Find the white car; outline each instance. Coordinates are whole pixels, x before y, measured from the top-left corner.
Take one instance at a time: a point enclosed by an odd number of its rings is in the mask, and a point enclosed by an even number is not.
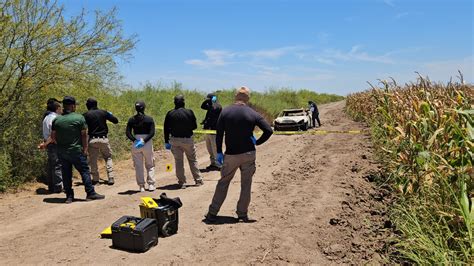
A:
[[[311,112],[302,108],[297,109],[287,109],[283,110],[280,114],[274,121],[274,131],[297,130],[306,130],[312,126]]]

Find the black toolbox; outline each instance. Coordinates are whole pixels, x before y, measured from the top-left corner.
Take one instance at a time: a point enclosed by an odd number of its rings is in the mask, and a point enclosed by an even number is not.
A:
[[[144,252],[154,246],[158,243],[158,229],[156,219],[140,218],[132,216],[123,216],[111,225],[112,237],[112,243],[113,247],[130,251],[139,252]]]
[[[182,207],[182,204],[179,198],[168,198],[165,193],[162,193],[159,199],[152,199],[158,204],[158,208],[148,208],[143,205],[139,205],[140,209],[140,214],[142,218],[151,218],[157,220],[158,229],[158,233],[162,236],[166,237],[177,233],[178,229],[179,219],[178,208]]]

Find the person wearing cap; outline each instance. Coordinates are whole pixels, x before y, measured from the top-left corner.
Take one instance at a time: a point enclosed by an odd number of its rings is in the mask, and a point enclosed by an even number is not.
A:
[[[218,103],[217,95],[213,93],[209,93],[204,101],[201,106],[201,109],[207,110],[205,117],[202,123],[203,125],[203,129],[212,130],[216,130],[217,121],[220,114],[222,110],[222,106]],[[216,170],[220,170],[221,166],[217,160],[216,135],[214,134],[206,134],[205,137],[206,145],[208,152],[210,156],[210,165],[205,170],[211,171]]]
[[[132,116],[128,121],[126,129],[126,136],[133,142],[132,147],[132,156],[136,175],[136,179],[140,192],[145,192],[145,184],[143,164],[145,164],[147,175],[148,191],[155,191],[154,157],[153,144],[152,139],[155,134],[155,124],[152,117],[145,115],[145,102],[141,101],[137,101],[135,104],[136,115]]]
[[[193,138],[193,130],[197,128],[196,118],[192,110],[185,108],[185,98],[181,95],[176,95],[174,99],[175,108],[167,113],[164,122],[164,134],[165,148],[172,151],[175,161],[175,170],[179,185],[182,189],[186,188],[186,180],[184,168],[184,160],[183,153],[186,155],[196,186],[200,186],[204,184],[198,166],[196,155],[196,151]]]
[[[61,114],[62,110],[61,104],[55,99],[53,97],[50,103],[48,99],[47,107],[48,113],[44,118],[42,123],[43,141],[38,148],[47,150],[47,155],[48,159],[47,164],[47,178],[46,182],[48,186],[49,193],[62,193],[62,175],[61,164],[58,157],[57,146],[53,141],[51,137],[52,127],[53,120],[59,115]]]
[[[87,195],[86,200],[94,200],[105,199],[104,195],[98,194],[95,190],[90,177],[90,171],[87,160],[88,147],[87,134],[87,125],[85,119],[82,115],[76,113],[76,101],[74,97],[69,96],[65,96],[62,101],[63,105],[63,114],[53,119],[51,136],[53,141],[57,143],[58,157],[62,167],[62,173],[64,190],[66,194],[66,203],[72,203],[74,199],[74,192],[72,188],[72,171],[74,166],[81,176]]]
[[[311,101],[308,101],[308,105],[311,112],[312,122],[313,127],[316,127],[316,120],[318,123],[318,127],[321,127],[321,123],[319,117],[319,113],[318,108],[315,102]]]
[[[236,212],[239,220],[246,222],[250,222],[248,215],[248,209],[251,198],[251,189],[252,179],[256,169],[256,152],[255,145],[261,145],[269,139],[273,132],[270,126],[261,115],[248,106],[250,95],[250,90],[246,87],[241,87],[236,91],[234,104],[228,107],[224,108],[217,122],[217,129],[216,140],[218,156],[217,157],[219,162],[223,164],[221,171],[221,177],[216,186],[215,192],[204,221],[208,223],[213,223],[217,221],[217,215],[226,197],[230,183],[239,168],[241,172],[241,190]],[[256,125],[264,132],[258,140],[254,137],[253,132]],[[222,152],[222,147],[224,136],[226,146],[225,157]]]
[[[85,117],[88,128],[89,142],[88,148],[89,156],[89,161],[91,169],[92,183],[94,184],[98,184],[100,179],[97,162],[100,154],[104,159],[106,164],[106,168],[108,179],[108,185],[114,185],[114,177],[112,155],[112,151],[109,142],[107,120],[117,125],[118,120],[112,113],[98,108],[98,101],[94,98],[88,98],[86,104],[88,111],[82,115]]]

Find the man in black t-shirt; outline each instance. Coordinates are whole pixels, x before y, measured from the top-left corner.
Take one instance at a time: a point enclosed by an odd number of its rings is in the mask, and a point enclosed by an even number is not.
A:
[[[143,162],[147,171],[147,175],[148,191],[155,191],[154,160],[154,155],[152,138],[155,136],[155,124],[152,117],[145,115],[145,103],[142,101],[136,101],[135,106],[137,113],[128,120],[126,131],[126,136],[133,142],[132,147],[132,156],[136,175],[136,179],[140,192],[145,192],[145,186]]]
[[[270,126],[261,115],[248,106],[250,92],[247,87],[242,87],[236,91],[234,104],[225,108],[220,115],[217,124],[217,131],[216,140],[218,156],[218,161],[223,164],[221,172],[221,179],[218,181],[214,195],[205,221],[211,223],[216,222],[218,213],[226,197],[230,183],[239,168],[241,172],[241,191],[239,200],[237,204],[237,211],[238,219],[249,223],[248,212],[248,208],[250,203],[252,178],[256,170],[256,153],[255,145],[261,145],[269,139],[273,132]],[[258,140],[254,137],[253,132],[256,125],[264,132]],[[224,136],[226,145],[225,158],[222,152],[222,147]]]
[[[216,130],[217,121],[222,110],[222,106],[218,103],[217,95],[213,93],[209,93],[205,101],[201,104],[201,109],[207,110],[205,118],[203,122],[203,129]],[[221,169],[221,165],[217,161],[217,159],[216,134],[206,134],[205,137],[206,145],[208,152],[210,155],[210,165],[206,168],[208,171],[219,170]]]
[[[193,139],[193,130],[197,128],[196,118],[192,110],[185,108],[185,101],[183,95],[179,95],[174,98],[175,109],[169,111],[165,117],[164,126],[164,140],[166,149],[171,150],[172,153],[175,159],[175,169],[179,184],[182,189],[186,188],[186,180],[184,168],[184,159],[183,154],[186,155],[193,177],[197,186],[203,185],[201,174],[199,170],[196,155],[196,151]]]
[[[98,184],[100,179],[97,162],[99,155],[102,155],[105,161],[108,180],[108,185],[114,185],[114,177],[112,156],[112,152],[108,138],[108,131],[107,120],[117,125],[118,120],[112,113],[98,108],[98,101],[94,98],[88,98],[86,104],[88,111],[82,115],[85,117],[88,128],[89,144],[88,148],[89,154],[89,163],[91,168],[92,184]]]

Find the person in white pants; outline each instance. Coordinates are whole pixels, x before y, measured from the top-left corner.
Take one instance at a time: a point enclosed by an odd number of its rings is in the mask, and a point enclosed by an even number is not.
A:
[[[147,176],[146,183],[148,183],[148,190],[153,191],[157,188],[155,187],[154,164],[154,156],[152,139],[155,134],[155,124],[152,117],[145,115],[145,103],[142,101],[136,101],[135,106],[137,113],[128,120],[126,131],[127,137],[133,142],[132,147],[132,156],[136,175],[136,179],[140,192],[145,191],[145,184],[143,164],[145,164],[145,168],[147,172]]]

